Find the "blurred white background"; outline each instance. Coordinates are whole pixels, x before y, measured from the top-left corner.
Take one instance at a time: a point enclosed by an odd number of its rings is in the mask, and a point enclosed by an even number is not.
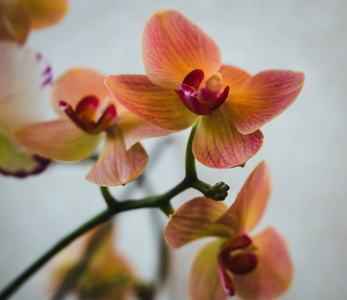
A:
[[[141,38],[144,23],[159,8],[175,8],[196,23],[218,43],[221,49],[223,63],[232,64],[253,73],[268,69],[289,69],[306,72],[306,83],[297,101],[283,114],[262,128],[265,137],[263,149],[242,169],[212,170],[197,164],[200,177],[211,184],[223,180],[232,187],[227,201],[231,204],[246,177],[258,162],[265,159],[270,166],[273,191],[267,210],[256,231],[272,224],[286,237],[295,267],[295,277],[290,291],[281,299],[346,299],[347,289],[347,229],[346,224],[347,204],[345,195],[347,134],[345,121],[347,88],[346,76],[347,64],[347,4],[346,0],[266,1],[206,1],[190,0],[162,1],[72,0],[70,10],[66,18],[57,26],[30,34],[28,45],[44,54],[51,61],[56,78],[71,67],[89,67],[106,74],[139,73],[144,74],[141,55]],[[2,287],[60,238],[106,207],[97,187],[84,179],[91,166],[86,163],[74,165],[54,165],[41,175],[24,180],[0,176],[0,286]],[[139,274],[146,279],[151,280],[156,257],[148,211],[126,212],[118,217],[118,239],[120,251],[128,257]],[[189,131],[185,131],[171,136],[171,142],[157,158],[150,156],[160,139],[143,142],[150,155],[147,178],[156,192],[164,192],[183,178],[185,146]],[[158,299],[189,299],[187,281],[191,261],[197,250],[205,241],[200,241],[173,252],[169,284]],[[48,270],[44,268],[23,286],[13,299],[47,299],[42,287]],[[190,189],[172,201],[174,208],[200,193]],[[135,185],[110,189],[115,196],[121,196],[125,189],[136,189]],[[144,192],[135,190],[134,197],[141,197]]]

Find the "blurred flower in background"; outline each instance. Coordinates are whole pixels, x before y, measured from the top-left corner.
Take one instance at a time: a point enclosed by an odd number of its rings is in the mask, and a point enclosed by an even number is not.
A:
[[[12,131],[17,127],[36,121],[43,120],[47,115],[50,109],[50,96],[53,79],[52,69],[47,60],[40,54],[24,46],[20,46],[13,42],[0,42],[0,88],[1,92],[0,97],[0,173],[20,177],[25,177],[31,174],[36,174],[41,172],[47,167],[49,160],[24,150],[12,136]]]
[[[61,20],[68,10],[68,0],[62,0],[2,0],[0,3],[0,40],[6,40],[15,41],[21,44],[25,44],[30,31],[44,28],[55,24]]]
[[[63,296],[72,293],[78,296],[78,299],[98,299],[96,300],[126,299],[131,295],[137,282],[134,274],[127,262],[124,259],[114,248],[114,232],[113,223],[110,222],[89,232],[61,252],[52,262],[47,282],[47,291],[52,295],[52,299],[62,299]]]
[[[135,179],[143,172],[149,157],[139,141],[146,138],[168,134],[172,131],[157,127],[142,120],[128,111],[113,99],[104,84],[105,76],[93,70],[80,68],[75,68],[67,71],[54,83],[52,95],[52,104],[60,118],[59,120],[31,124],[17,129],[14,134],[20,143],[35,153],[54,160],[69,162],[82,160],[92,155],[96,151],[101,139],[105,140],[100,156],[87,176],[88,180],[99,185],[110,186],[125,184]]]

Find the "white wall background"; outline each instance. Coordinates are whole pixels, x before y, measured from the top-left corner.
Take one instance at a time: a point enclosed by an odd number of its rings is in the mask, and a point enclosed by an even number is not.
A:
[[[295,277],[292,287],[282,299],[346,299],[347,259],[346,251],[347,243],[346,163],[347,135],[346,129],[347,63],[347,4],[346,0],[266,1],[202,1],[194,0],[162,1],[71,0],[71,8],[64,21],[55,27],[31,34],[28,44],[45,55],[51,61],[56,78],[71,67],[81,66],[93,68],[106,74],[144,73],[141,57],[141,34],[146,21],[158,8],[174,8],[179,10],[209,34],[220,46],[224,63],[233,64],[252,73],[274,68],[305,71],[306,83],[298,101],[282,115],[262,128],[265,138],[263,149],[241,169],[211,170],[199,165],[198,170],[202,179],[212,183],[222,180],[233,187],[227,201],[231,203],[246,177],[258,162],[265,159],[271,168],[273,190],[271,200],[258,230],[272,224],[286,237],[295,266]],[[0,286],[3,286],[61,237],[105,207],[97,187],[83,179],[91,166],[85,163],[76,165],[55,165],[42,175],[23,180],[0,177]],[[134,211],[119,216],[119,246],[139,270],[139,274],[148,279],[152,276],[151,266],[154,258],[151,228],[147,211]],[[173,140],[154,164],[152,156],[147,176],[156,192],[166,191],[184,177],[184,150],[188,132],[182,132],[172,136]],[[187,291],[187,277],[191,260],[204,240],[174,251],[169,286],[159,299],[189,299]],[[48,273],[44,268],[22,287],[12,299],[48,299],[42,292],[42,283]],[[191,190],[174,199],[173,203],[175,207],[200,193]],[[143,143],[150,153],[158,140]],[[115,195],[122,195],[124,187],[111,188]],[[135,196],[142,196],[141,191],[136,191]]]

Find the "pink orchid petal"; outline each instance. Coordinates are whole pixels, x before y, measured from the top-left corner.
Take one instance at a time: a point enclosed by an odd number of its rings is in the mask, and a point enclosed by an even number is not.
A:
[[[124,111],[119,118],[117,125],[122,133],[125,145],[127,150],[131,148],[135,144],[141,140],[153,137],[157,137],[167,135],[175,132],[176,131],[161,128],[153,125],[141,119],[135,115],[128,111]]]
[[[9,134],[16,128],[34,122],[40,121],[46,118],[50,109],[49,99],[51,91],[52,77],[52,71],[50,65],[42,55],[30,49],[23,47],[11,42],[2,42],[0,45],[0,88],[1,92],[0,99],[0,125],[8,134],[11,144],[16,145],[15,141]]]
[[[204,165],[213,168],[230,168],[245,164],[248,159],[249,159],[258,152],[262,145],[263,136],[260,130],[248,135],[243,135],[238,132],[233,123],[233,121],[226,111],[222,107],[212,112],[212,115],[208,116],[202,116],[193,141],[193,153],[197,160]]]
[[[87,180],[102,186],[110,186],[123,185],[135,179],[141,175],[147,163],[148,159],[147,153],[138,142],[127,151],[121,134],[117,128],[108,129],[105,144],[97,161],[92,169],[87,176]]]
[[[83,68],[75,68],[71,69],[58,78],[53,87],[52,96],[52,103],[53,107],[57,114],[63,118],[67,118],[66,117],[65,113],[60,110],[59,103],[61,100],[71,105],[73,109],[76,109],[78,103],[84,98],[88,96],[95,96],[100,101],[100,105],[112,99],[104,84],[105,79],[104,75],[92,70]]]
[[[196,25],[190,21],[180,13],[174,10],[158,10],[147,22],[144,29],[142,44],[142,51],[145,70],[147,75],[152,82],[158,85],[175,89],[178,83],[182,83],[186,75],[195,69],[199,69],[203,70],[206,79],[219,70],[221,58],[219,49],[216,43]]]
[[[237,89],[247,80],[251,77],[251,75],[245,71],[236,67],[229,65],[222,65],[218,72],[222,75],[224,86],[229,86],[230,88],[230,93]]]
[[[167,225],[164,236],[167,242],[172,248],[178,248],[192,241],[203,237],[212,236],[228,237],[233,233],[231,229],[220,224],[215,224],[214,221],[220,217],[227,209],[226,205],[222,202],[214,201],[205,197],[199,197],[191,200],[182,205],[171,217]]]
[[[12,138],[13,137],[9,138],[5,131],[0,128],[0,173],[4,175],[14,176],[16,177],[23,178],[30,175],[37,174],[45,170],[49,164],[50,160],[43,158],[33,154],[26,151],[20,150],[13,146],[11,142]]]
[[[97,147],[102,136],[100,135],[90,135],[85,133],[68,120],[59,120],[33,124],[22,127],[15,130],[14,135],[21,144],[34,153],[44,157],[59,161],[78,161],[86,158],[93,154]]]
[[[191,300],[225,300],[228,296],[226,292],[223,287],[220,276],[219,271],[217,258],[220,248],[225,241],[221,239],[214,242],[208,244],[201,249],[198,253],[193,262],[190,274],[189,284],[190,290]]]
[[[185,107],[181,100],[179,99],[174,90],[163,88],[152,83],[149,80],[145,75],[114,75],[108,77],[106,80],[106,85],[115,99],[120,102],[123,106],[142,119],[157,126],[167,129],[174,130],[181,130],[186,128],[193,124],[197,116]]]
[[[261,218],[266,206],[270,193],[270,179],[269,170],[265,162],[261,162],[247,178],[240,191],[235,201],[227,211],[217,222],[226,226],[229,226],[238,232],[244,230],[248,232],[254,228]]]
[[[235,93],[230,93],[225,105],[230,114],[231,114],[237,128],[241,133],[246,134],[252,133],[287,109],[297,98],[303,86],[305,78],[304,74],[300,72],[281,70],[271,70],[261,72],[247,80]]]
[[[254,253],[257,255],[258,263],[256,267],[252,272],[245,275],[238,276],[233,274],[233,278],[235,285],[237,295],[246,300],[267,300],[276,298],[285,292],[290,286],[293,276],[293,268],[289,253],[284,239],[272,228],[268,228],[253,238],[253,242],[257,249]]]
[[[0,41],[5,41],[3,40],[19,42],[20,44],[24,44],[26,40],[30,30],[30,18],[26,8],[23,2],[19,0],[14,0],[10,1],[0,1]]]
[[[68,0],[23,0],[28,10],[30,16],[31,24],[32,29],[39,29],[54,25],[60,21],[65,15],[68,9],[69,5]]]

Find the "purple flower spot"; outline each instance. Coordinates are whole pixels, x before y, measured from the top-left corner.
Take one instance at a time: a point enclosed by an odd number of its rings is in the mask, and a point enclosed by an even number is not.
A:
[[[42,54],[41,53],[37,53],[36,56],[36,60],[39,61],[42,59]]]
[[[44,81],[41,85],[41,88],[43,88],[48,85],[52,85],[53,83],[53,79],[52,75],[49,75]]]
[[[50,74],[52,69],[51,70],[51,66],[48,65],[42,74],[42,75],[46,75]]]

